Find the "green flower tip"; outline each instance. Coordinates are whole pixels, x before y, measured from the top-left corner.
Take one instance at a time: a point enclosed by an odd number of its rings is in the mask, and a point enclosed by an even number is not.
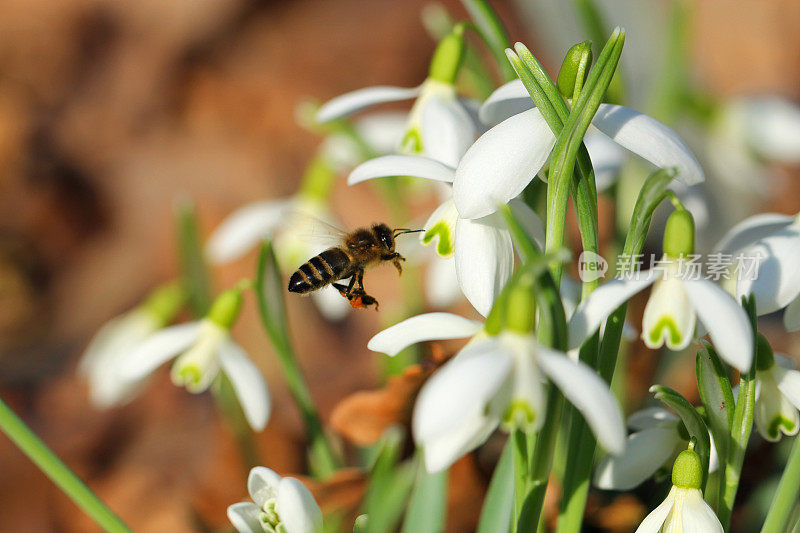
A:
[[[775,364],[773,352],[766,338],[760,333],[756,333],[756,367],[757,371],[765,371],[770,369]]]
[[[679,454],[674,463],[672,473],[672,484],[678,488],[689,489],[699,489],[702,485],[703,471],[701,461],[699,456],[693,449],[695,443],[691,442],[688,449]]]
[[[216,299],[207,315],[207,319],[221,327],[227,330],[232,327],[239,315],[243,302],[242,292],[240,288],[233,288],[222,292]]]
[[[454,84],[457,75],[463,61],[465,48],[464,35],[464,26],[459,24],[455,26],[451,32],[440,41],[434,53],[431,63],[429,73],[429,78],[448,84]]]
[[[512,287],[505,304],[506,328],[511,331],[525,334],[533,332],[535,313],[535,301],[533,291],[532,283],[519,282]]]
[[[589,71],[592,61],[591,41],[585,41],[571,47],[567,53],[562,63],[557,80],[557,85],[561,94],[568,98],[575,98],[583,86]]]
[[[153,318],[160,326],[164,326],[173,320],[187,299],[187,294],[182,284],[176,282],[172,282],[161,286],[155,289],[147,298],[141,306],[144,311]]]
[[[536,411],[531,407],[527,401],[519,400],[513,400],[509,405],[503,416],[503,424],[510,429],[519,428],[525,431],[533,428],[536,417]]]
[[[455,252],[451,238],[451,232],[449,227],[444,221],[440,221],[428,229],[424,234],[422,240],[423,244],[427,246],[438,236],[438,241],[436,249],[438,255],[442,257],[450,257]]]
[[[664,254],[671,258],[678,258],[690,255],[694,253],[694,247],[695,227],[693,218],[690,212],[684,209],[678,209],[671,214],[667,220],[665,230],[663,245]]]

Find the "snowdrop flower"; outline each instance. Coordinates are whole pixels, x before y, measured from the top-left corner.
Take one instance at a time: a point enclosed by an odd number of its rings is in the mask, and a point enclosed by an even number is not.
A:
[[[785,307],[784,324],[789,331],[800,329],[800,271],[797,267],[800,262],[800,217],[769,213],[753,216],[734,226],[715,247],[718,252],[731,255],[734,262],[741,258],[742,264],[738,272],[734,272],[736,284],[734,291],[737,298],[751,294],[755,295],[757,313],[761,315],[773,312]],[[752,266],[756,267],[745,274],[742,270]]]
[[[708,159],[716,174],[738,190],[752,195],[754,191],[764,194],[767,180],[764,163],[795,164],[800,163],[800,107],[782,98],[764,95],[739,98],[722,105],[711,124],[711,131],[707,138]]]
[[[473,220],[460,217],[452,198],[448,198],[431,214],[423,227],[424,231],[420,237],[422,244],[429,245],[435,243],[437,254],[445,260],[454,260],[454,266],[461,291],[479,313],[486,317],[500,291],[510,277],[514,263],[514,251],[511,237],[501,216],[496,214]],[[352,185],[369,179],[392,176],[405,176],[418,177],[451,184],[455,174],[454,168],[434,159],[420,156],[398,155],[388,155],[370,160],[355,168],[348,178],[348,184]],[[543,242],[543,225],[534,212],[522,200],[514,199],[510,204],[515,213],[533,238]]]
[[[414,407],[412,422],[412,433],[417,444],[424,448],[426,468],[429,472],[442,471],[464,455],[482,444],[499,425],[520,427],[527,431],[536,431],[543,425],[546,402],[543,380],[548,378],[584,416],[601,445],[613,453],[620,453],[624,446],[624,427],[618,405],[605,382],[588,366],[570,359],[564,353],[539,345],[531,335],[506,330],[495,336],[488,336],[481,323],[448,313],[429,313],[410,318],[379,333],[369,341],[368,348],[394,356],[408,346],[420,341],[472,337],[470,343],[428,380],[421,389]]]
[[[540,111],[536,108],[520,79],[500,87],[483,105],[479,115],[490,122],[502,121],[480,137],[469,149],[459,163],[454,182],[454,200],[460,216],[471,219],[483,217],[492,213],[501,205],[520,194],[547,162],[556,140]],[[658,167],[675,167],[679,170],[678,179],[688,185],[702,182],[704,178],[702,170],[690,151],[674,131],[651,117],[625,107],[602,103],[592,122],[598,135],[606,135],[615,143],[638,155]]]
[[[241,290],[236,288],[225,291],[217,298],[204,319],[167,328],[153,335],[139,345],[119,368],[120,378],[128,380],[140,380],[149,375],[164,362],[175,358],[171,372],[173,383],[178,386],[184,386],[190,393],[201,393],[209,388],[222,370],[229,379],[247,419],[253,429],[259,431],[265,427],[270,411],[270,402],[268,388],[259,370],[242,349],[230,336],[230,329],[238,317],[243,301]]]
[[[264,467],[254,467],[250,472],[248,479],[248,490],[253,502],[241,502],[229,506],[227,512],[230,521],[239,533],[318,533],[322,531],[323,521],[322,512],[308,489],[297,479],[289,477],[281,477],[272,470]]]
[[[98,409],[105,409],[122,404],[132,399],[141,384],[141,380],[126,380],[119,377],[116,371],[119,367],[144,340],[172,321],[185,301],[185,292],[178,284],[169,284],[156,289],[140,306],[106,323],[92,338],[78,366],[78,371],[88,379],[91,403]]]
[[[672,350],[683,350],[695,339],[695,328],[698,318],[708,332],[720,356],[730,364],[743,371],[750,369],[753,357],[752,329],[746,313],[728,293],[693,270],[686,258],[692,254],[694,229],[692,218],[688,211],[681,209],[669,216],[665,231],[663,269],[656,268],[613,279],[603,284],[578,306],[569,323],[569,349],[577,347],[598,329],[603,321],[619,306],[650,285],[653,289],[644,311],[641,337],[651,350],[665,345]]]
[[[758,334],[757,339],[756,374],[756,403],[754,416],[756,427],[764,439],[774,442],[779,441],[782,433],[788,436],[796,435],[800,426],[800,373],[794,369],[794,364],[791,360],[778,354],[773,354],[771,349],[764,335]]]
[[[406,131],[399,148],[402,153],[424,155],[454,167],[480,131],[470,103],[460,100],[456,92],[454,82],[463,57],[464,46],[463,35],[463,26],[457,26],[452,33],[442,39],[433,57],[428,78],[418,87],[406,88],[383,86],[369,87],[339,96],[322,105],[317,114],[317,120],[322,123],[337,119],[378,104],[412,99],[416,100],[408,116]]]
[[[636,530],[637,533],[684,532],[723,533],[723,528],[713,509],[704,501],[701,489],[704,474],[699,456],[693,449],[691,442],[689,448],[681,453],[675,461],[672,472],[672,487],[665,501],[647,516]]]
[[[686,448],[689,441],[689,435],[679,418],[662,407],[652,407],[636,412],[628,418],[628,425],[635,431],[628,437],[624,453],[615,456],[608,454],[599,462],[594,475],[594,484],[600,489],[628,491],[639,485],[659,471],[670,466],[680,452]],[[709,472],[715,472],[719,464],[714,442],[712,437],[709,464]]]

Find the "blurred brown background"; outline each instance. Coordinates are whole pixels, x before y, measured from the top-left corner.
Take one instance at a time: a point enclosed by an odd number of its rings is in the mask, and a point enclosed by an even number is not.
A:
[[[252,200],[290,194],[320,138],[295,124],[295,107],[305,99],[323,100],[357,87],[378,84],[413,86],[423,80],[434,44],[419,21],[424,0],[300,0],[291,2],[224,0],[2,0],[0,8],[0,395],[137,531],[198,531],[201,523],[225,527],[225,506],[247,496],[234,445],[207,395],[196,397],[172,386],[164,371],[132,405],[100,414],[87,405],[85,385],[74,375],[75,364],[92,333],[106,320],[136,304],[152,286],[175,275],[172,206],[176,198],[190,196],[196,201],[206,235],[232,209]],[[787,0],[748,2],[708,0],[696,4],[694,68],[709,91],[726,95],[769,90],[797,99],[800,73],[800,4]],[[291,301],[291,323],[304,326],[296,344],[324,419],[344,396],[377,385],[376,356],[366,350],[366,340],[379,328],[377,315],[363,312],[339,325],[325,324],[308,301]],[[94,531],[92,524],[4,437],[0,436],[0,532]],[[237,334],[269,379],[275,405],[269,427],[258,439],[266,463],[282,474],[303,471],[301,426],[250,300]],[[334,199],[347,227],[383,218],[377,207],[341,210],[370,200],[368,189],[339,187]],[[537,51],[540,35],[525,29],[525,7],[496,2],[514,37]],[[785,175],[766,207],[787,213],[800,209],[792,174]],[[215,273],[218,288],[252,274],[252,257]],[[390,272],[380,272],[371,283],[388,296],[397,284]],[[470,479],[475,489],[462,500],[475,504],[485,479]],[[464,13],[456,0],[443,2],[456,16]],[[340,497],[352,499],[359,489],[345,486]],[[466,530],[468,521],[451,523],[451,530]],[[542,52],[553,73],[555,55]],[[478,509],[461,511],[471,521]]]

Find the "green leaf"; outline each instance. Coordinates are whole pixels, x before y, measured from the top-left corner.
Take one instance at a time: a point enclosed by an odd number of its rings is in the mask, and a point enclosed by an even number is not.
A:
[[[583,25],[584,29],[590,40],[596,43],[600,43],[608,33],[608,28],[604,21],[601,13],[596,4],[593,0],[573,0],[573,2]],[[618,68],[607,91],[606,96],[611,103],[625,103],[625,84],[622,70]]]
[[[637,197],[623,249],[623,255],[632,256],[641,253],[648,233],[654,211],[666,196],[668,187],[677,174],[677,169],[668,168],[655,171],[648,176]]]
[[[204,316],[210,307],[212,300],[212,296],[210,279],[197,226],[197,218],[193,202],[185,200],[176,204],[175,215],[176,236],[178,247],[179,263],[183,282],[187,290],[189,304],[195,316],[199,318]]]
[[[700,457],[704,473],[703,486],[704,488],[708,475],[710,444],[710,440],[707,426],[704,420],[693,406],[682,396],[677,392],[667,387],[660,385],[655,385],[650,388],[650,392],[654,394],[655,398],[659,400],[676,413],[680,417],[690,436],[696,439],[695,451]]]
[[[288,323],[283,292],[284,286],[283,277],[279,269],[273,246],[270,241],[265,240],[262,246],[257,265],[256,290],[258,305],[263,324],[272,342],[285,348],[290,346]]]
[[[413,463],[404,463],[398,464],[403,442],[403,437],[401,431],[395,428],[390,428],[384,436],[382,444],[374,465],[372,469],[365,499],[365,509],[368,517],[366,527],[366,533],[382,533],[393,530],[399,520],[406,505],[408,496],[413,484],[415,471]]]
[[[710,428],[714,437],[721,464],[724,464],[729,436],[734,419],[735,401],[727,372],[725,367],[711,344],[703,341],[703,347],[697,352],[696,365],[696,371],[699,391],[706,413]]]
[[[462,3],[470,15],[482,38],[487,45],[495,59],[505,81],[510,81],[514,79],[514,72],[505,60],[505,49],[510,47],[509,37],[499,17],[487,0],[462,0]]]
[[[422,456],[423,451],[419,450],[417,454],[417,471],[413,489],[402,527],[402,533],[435,533],[444,530],[447,507],[447,492],[448,470],[433,474],[427,473]]]
[[[492,476],[483,504],[477,529],[477,533],[492,533],[508,531],[511,524],[514,504],[513,442],[509,438]]]

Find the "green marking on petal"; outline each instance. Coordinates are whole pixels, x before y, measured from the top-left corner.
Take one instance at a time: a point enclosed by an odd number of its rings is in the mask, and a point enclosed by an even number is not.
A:
[[[187,386],[196,385],[200,382],[202,375],[201,369],[195,365],[192,364],[183,366],[177,370],[177,378],[173,380],[177,386]]]
[[[454,247],[450,235],[451,235],[449,226],[444,221],[440,221],[427,230],[424,235],[422,241],[424,245],[429,245],[435,237],[439,237],[437,245],[437,254],[443,257],[450,257],[454,252]]]
[[[768,435],[771,439],[778,440],[780,437],[781,430],[784,434],[791,435],[796,432],[797,428],[796,424],[792,421],[778,414],[771,422],[767,430]]]
[[[414,127],[407,131],[401,143],[401,147],[402,151],[412,154],[420,154],[423,150],[421,134],[418,128]]]
[[[682,341],[682,336],[674,320],[670,317],[666,316],[659,320],[655,327],[649,332],[649,338],[652,344],[659,344],[663,336],[662,333],[664,329],[666,329],[670,339],[670,343],[673,345],[679,345]]]
[[[533,427],[534,422],[536,419],[536,412],[525,400],[513,400],[509,405],[503,416],[503,422],[507,427],[514,428],[519,428],[526,430]]]

